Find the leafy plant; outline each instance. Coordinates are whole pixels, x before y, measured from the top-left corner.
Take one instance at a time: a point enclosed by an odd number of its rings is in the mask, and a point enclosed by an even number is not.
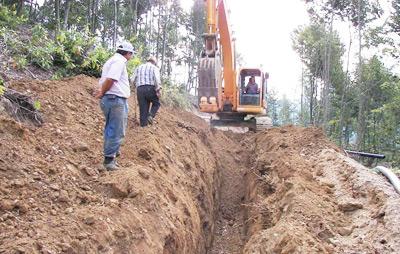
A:
[[[36,100],[35,102],[34,100],[33,106],[35,110],[39,111],[41,109],[41,105],[40,101]]]
[[[26,17],[22,16],[17,16],[17,13],[15,9],[11,9],[6,6],[0,6],[0,27],[16,28],[18,26],[24,23],[26,23],[27,19]]]
[[[162,91],[162,96],[161,101],[162,99],[163,103],[169,106],[174,107],[185,109],[190,109],[191,107],[190,99],[189,98],[189,94],[185,91],[184,86],[179,86],[175,84],[172,84],[172,82],[168,80],[167,80],[163,82],[164,85]]]
[[[49,39],[49,36],[47,31],[44,27],[40,25],[36,25],[32,30],[32,38],[29,44],[28,51],[28,57],[31,63],[43,69],[48,70],[52,67],[54,58],[53,59],[53,55],[56,49],[55,45],[53,41]]]
[[[24,69],[28,64],[28,60],[22,55],[16,55],[13,60],[14,60],[15,68],[19,70]]]
[[[111,57],[113,53],[109,50],[107,49],[102,46],[96,46],[94,50],[90,51],[87,56],[84,60],[81,66],[83,70],[81,71],[85,74],[94,76],[99,77],[101,74],[102,65],[107,61],[107,59]]]
[[[0,96],[2,96],[3,95],[5,91],[4,82],[2,78],[0,76]]]

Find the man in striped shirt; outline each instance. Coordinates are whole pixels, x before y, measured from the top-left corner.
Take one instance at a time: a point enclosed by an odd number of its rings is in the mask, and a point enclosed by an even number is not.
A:
[[[146,63],[139,66],[135,71],[131,80],[136,85],[137,89],[137,97],[139,105],[140,117],[140,126],[143,127],[153,123],[153,120],[157,113],[160,107],[160,103],[159,99],[161,94],[161,87],[160,72],[157,66],[157,61],[155,57],[149,57]]]

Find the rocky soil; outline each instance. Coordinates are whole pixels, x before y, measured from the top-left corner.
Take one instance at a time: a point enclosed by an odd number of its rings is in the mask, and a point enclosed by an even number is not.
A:
[[[238,134],[211,129],[202,119],[184,111],[163,107],[155,125],[143,129],[137,125],[138,111],[134,98],[129,99],[130,113],[127,134],[119,162],[121,169],[114,172],[105,172],[102,167],[102,137],[103,119],[97,100],[90,95],[97,81],[84,75],[59,81],[16,80],[9,83],[11,88],[25,93],[40,101],[44,123],[41,127],[15,120],[0,107],[0,253],[180,253],[184,254],[261,253],[396,253],[400,246],[400,198],[383,176],[374,173],[348,158],[317,129],[292,127],[276,128],[255,134],[251,133]]]

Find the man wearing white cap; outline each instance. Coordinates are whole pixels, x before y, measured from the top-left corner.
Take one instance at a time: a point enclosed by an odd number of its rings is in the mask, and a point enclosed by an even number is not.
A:
[[[137,89],[137,97],[139,105],[140,117],[140,126],[143,127],[153,123],[153,120],[157,113],[160,107],[160,100],[159,102],[161,87],[160,72],[157,66],[157,59],[151,56],[147,60],[147,62],[141,65],[136,69],[132,78],[132,82],[136,85]]]
[[[95,94],[96,98],[101,99],[100,105],[105,117],[104,140],[104,166],[109,171],[117,169],[116,158],[119,154],[119,150],[123,140],[127,123],[128,113],[128,107],[127,100],[130,96],[130,87],[127,69],[126,66],[127,61],[130,60],[134,52],[132,44],[128,42],[122,42],[117,48],[116,52],[103,66],[101,79],[99,81],[99,88]]]

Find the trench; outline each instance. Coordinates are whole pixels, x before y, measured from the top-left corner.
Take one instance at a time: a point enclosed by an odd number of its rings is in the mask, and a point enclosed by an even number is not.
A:
[[[219,191],[219,201],[216,205],[218,206],[214,224],[213,241],[211,247],[207,250],[207,254],[231,254],[242,253],[246,240],[246,229],[245,231],[246,217],[246,183],[245,176],[250,166],[251,161],[249,158],[249,154],[238,140],[243,139],[245,134],[237,134],[229,138],[231,138],[237,146],[230,154],[225,154],[225,161],[229,164],[223,164],[219,169],[220,184]]]

